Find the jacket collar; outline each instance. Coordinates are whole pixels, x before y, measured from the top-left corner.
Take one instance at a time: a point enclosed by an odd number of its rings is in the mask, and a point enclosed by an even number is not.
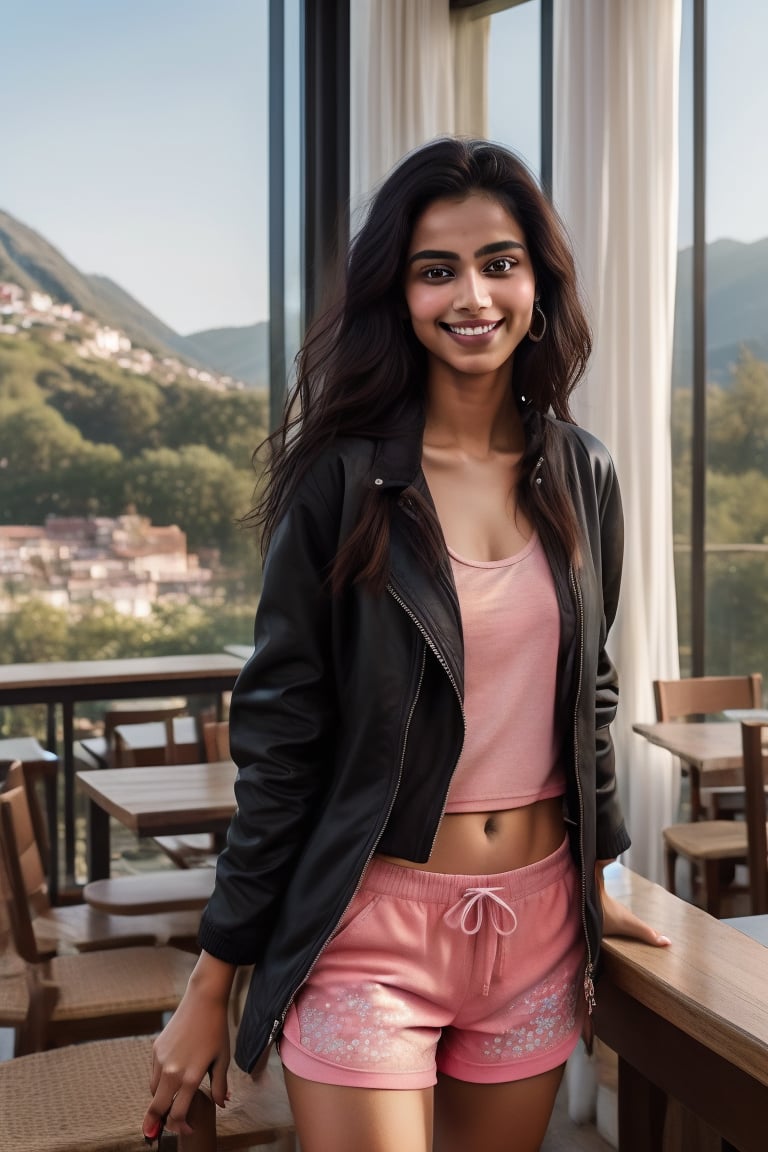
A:
[[[372,464],[370,478],[371,485],[382,491],[395,490],[401,491],[416,482],[421,470],[422,443],[425,419],[423,410],[417,408],[408,413],[397,429],[389,436],[381,438],[377,442]]]

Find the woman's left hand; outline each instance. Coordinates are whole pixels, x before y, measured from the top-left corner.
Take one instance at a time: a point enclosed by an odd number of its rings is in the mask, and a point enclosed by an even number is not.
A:
[[[670,939],[642,920],[629,909],[607,893],[604,886],[603,868],[609,861],[597,863],[595,871],[597,885],[603,912],[603,934],[607,936],[622,936],[636,939],[653,946],[664,947],[670,945]]]

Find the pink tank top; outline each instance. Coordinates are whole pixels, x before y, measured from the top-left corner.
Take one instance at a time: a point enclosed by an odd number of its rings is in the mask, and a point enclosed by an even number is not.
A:
[[[540,799],[561,795],[565,790],[554,717],[560,620],[553,578],[542,546],[535,532],[523,549],[512,557],[490,563],[463,559],[449,549],[462,617],[465,655],[465,711],[467,727],[463,749],[448,794],[446,812],[467,812],[520,807]]]

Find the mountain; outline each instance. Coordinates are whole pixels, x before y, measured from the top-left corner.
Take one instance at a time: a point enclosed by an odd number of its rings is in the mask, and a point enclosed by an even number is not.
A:
[[[218,371],[250,384],[266,384],[269,374],[269,323],[263,322],[250,326],[205,330],[180,338],[188,350],[188,357],[214,367]]]
[[[172,355],[191,359],[186,351],[184,338],[159,319],[126,291],[108,277],[89,273],[86,278],[103,313],[113,318],[112,323],[126,333],[133,343]]]
[[[749,244],[725,239],[708,244],[706,252],[706,338],[708,379],[726,385],[730,377],[730,368],[736,360],[742,347],[746,347],[758,358],[768,360],[768,237]],[[678,257],[673,378],[676,386],[690,386],[692,367],[692,311],[693,249],[681,250]]]
[[[183,336],[169,327],[106,275],[84,275],[41,235],[6,212],[0,211],[0,279],[17,283],[27,291],[38,290],[72,306],[104,324],[124,331],[135,345],[238,379],[252,386],[265,386],[268,378],[268,324],[206,330]],[[760,358],[768,360],[768,237],[750,244],[720,239],[707,246],[707,370],[709,379],[727,385],[731,367],[744,345]],[[690,386],[692,370],[692,248],[679,252],[673,369],[674,386]]]
[[[48,294],[58,302],[67,303],[103,324],[123,331],[136,346],[145,348],[159,355],[179,358],[190,364],[226,374],[253,386],[265,386],[268,378],[267,365],[268,325],[264,323],[241,328],[214,330],[183,336],[164,323],[121,287],[106,276],[82,273],[56,248],[38,233],[8,213],[0,210],[0,280],[15,283],[28,292],[36,290]]]

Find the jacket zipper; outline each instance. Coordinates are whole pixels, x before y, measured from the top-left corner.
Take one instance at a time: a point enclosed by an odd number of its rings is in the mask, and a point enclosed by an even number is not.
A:
[[[569,578],[577,609],[579,628],[579,660],[577,686],[573,716],[574,760],[574,768],[579,804],[579,844],[581,863],[581,916],[587,951],[587,963],[585,969],[583,988],[589,1016],[595,1008],[594,969],[586,915],[586,875],[584,841],[584,809],[583,794],[579,771],[578,714],[583,678],[584,643],[584,617],[581,590],[572,565],[569,565]]]
[[[391,583],[386,586],[388,591],[413,622],[423,637],[426,644],[430,649],[446,673],[457,699],[461,714],[464,733],[465,738],[467,726],[463,702],[458,686],[448,663],[424,626],[396,591]],[[447,803],[447,789],[430,849],[430,855],[434,847]],[[456,768],[461,752],[460,748],[451,772],[451,779]]]
[[[396,784],[384,821],[364,865],[362,872],[351,897],[300,983],[293,991],[283,1009],[280,1018],[274,1020],[267,1044],[271,1044],[284,1024],[285,1018],[299,990],[308,979],[322,954],[330,942],[360,889],[366,871],[374,854],[387,823],[396,799],[402,775],[411,721],[420,695],[426,664],[426,654],[427,648],[425,643],[422,652],[421,667],[415,693],[411,704],[406,722]]]

